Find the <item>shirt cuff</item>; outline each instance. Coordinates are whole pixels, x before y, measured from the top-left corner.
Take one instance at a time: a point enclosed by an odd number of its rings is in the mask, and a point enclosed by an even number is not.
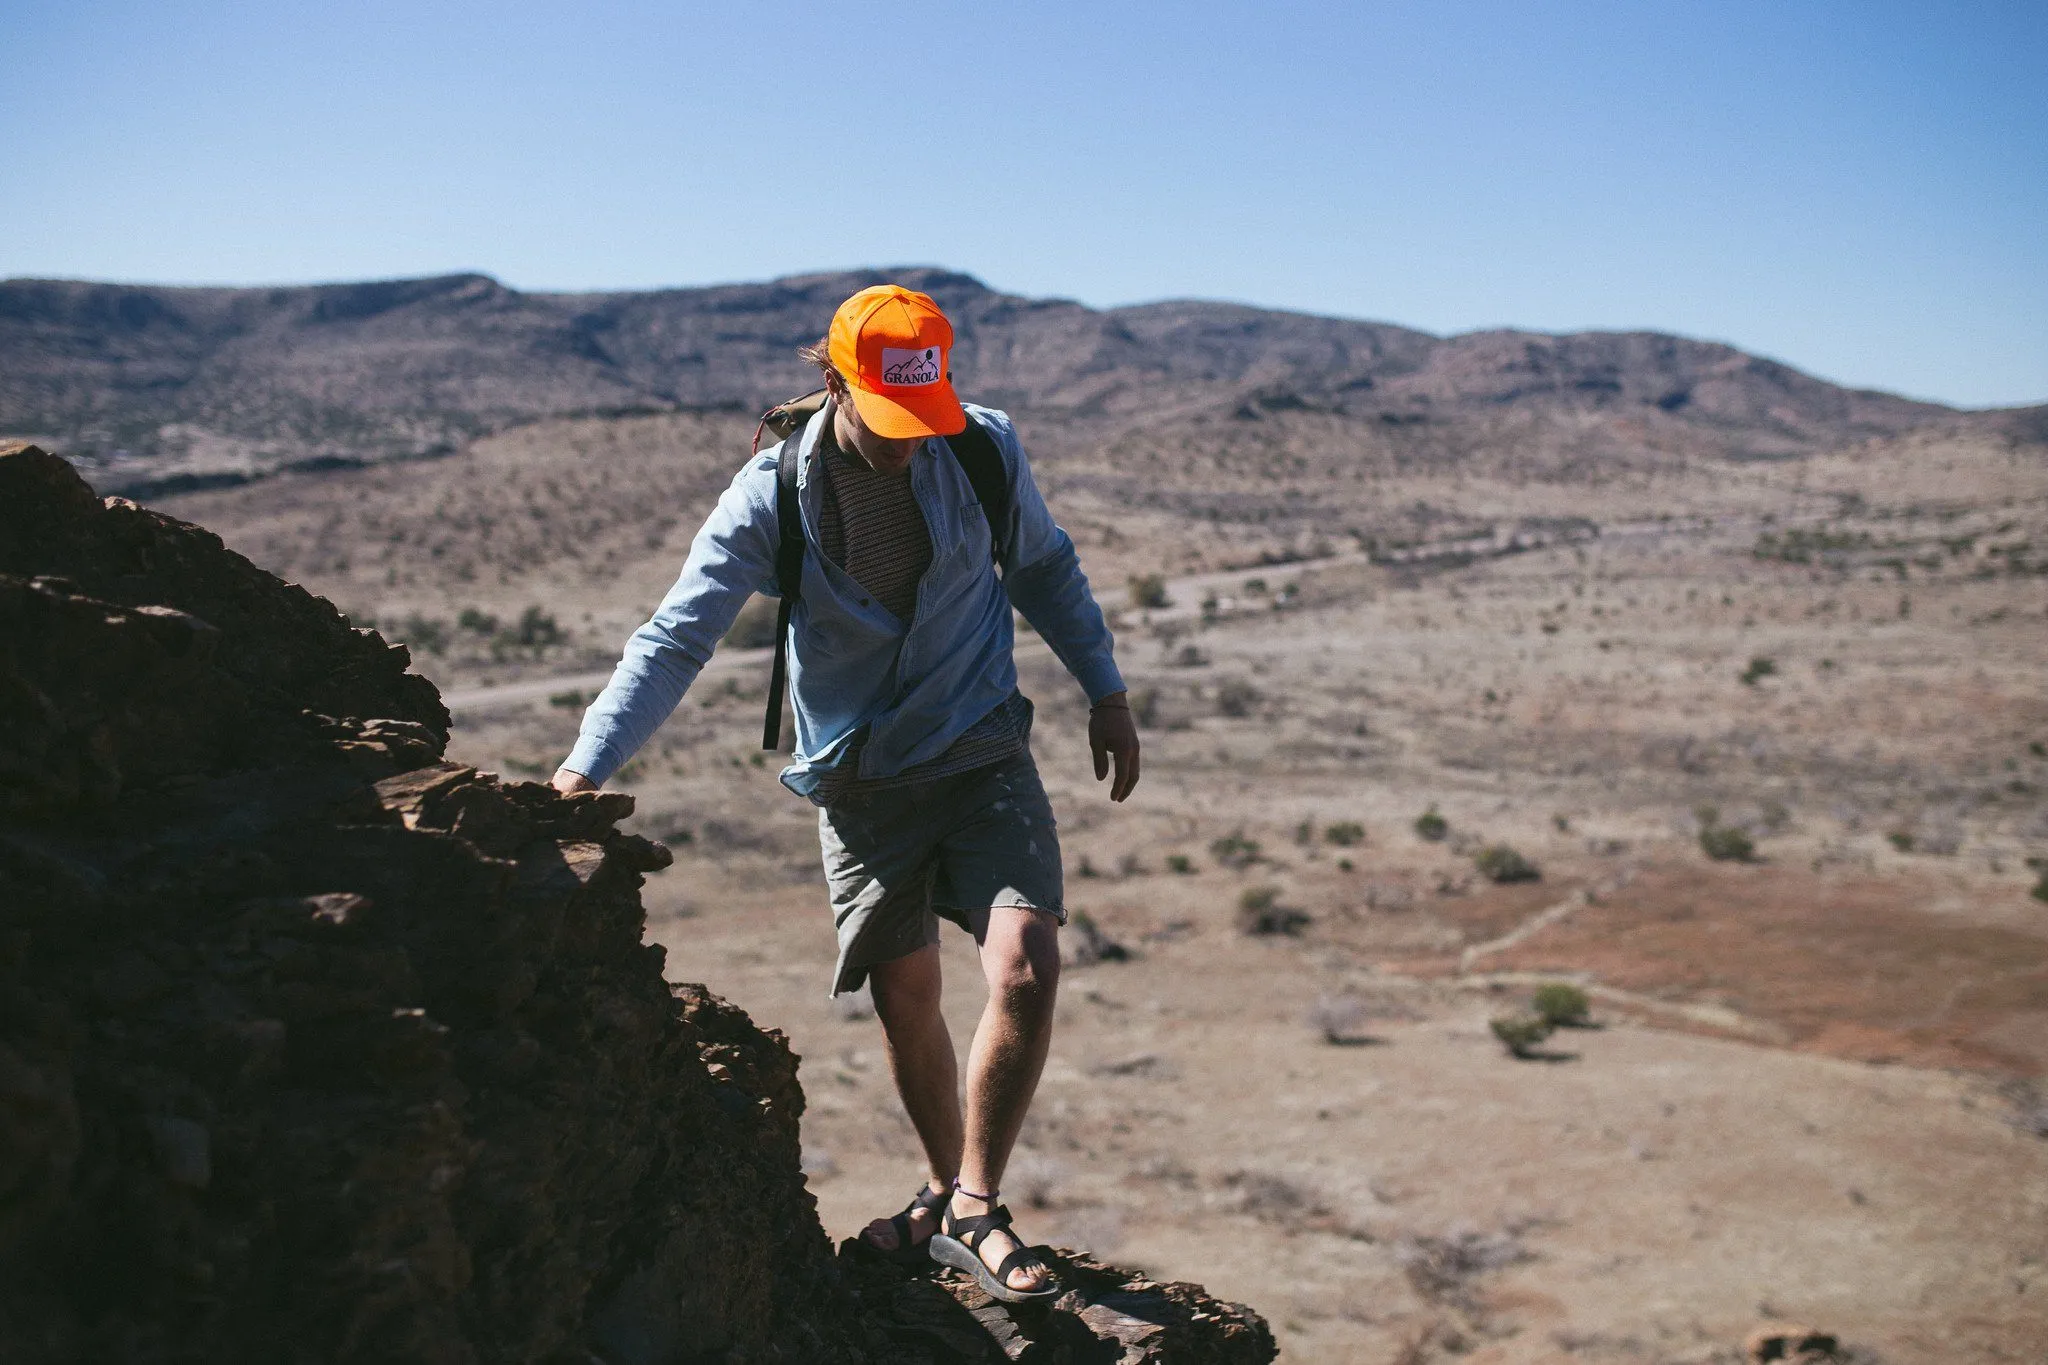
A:
[[[1087,696],[1091,706],[1107,696],[1126,690],[1126,685],[1119,671],[1111,658],[1106,655],[1084,665],[1076,671],[1076,677]]]
[[[626,757],[607,741],[591,736],[581,736],[561,766],[581,774],[601,787],[624,764]]]

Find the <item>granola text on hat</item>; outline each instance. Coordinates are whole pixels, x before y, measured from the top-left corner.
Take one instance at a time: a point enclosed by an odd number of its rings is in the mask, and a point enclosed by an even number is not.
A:
[[[880,284],[856,293],[837,309],[829,334],[830,361],[847,383],[853,403],[865,427],[890,440],[957,433],[965,428],[967,418],[952,387],[949,369],[954,330],[930,296],[897,286]]]

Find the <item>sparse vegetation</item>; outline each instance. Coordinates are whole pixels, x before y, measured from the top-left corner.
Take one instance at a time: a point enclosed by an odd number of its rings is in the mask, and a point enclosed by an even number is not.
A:
[[[1165,609],[1171,605],[1165,577],[1160,573],[1132,575],[1128,581],[1130,599],[1133,606],[1145,610]]]
[[[1531,1011],[1553,1027],[1583,1027],[1590,1022],[1590,1000],[1583,989],[1567,983],[1551,982],[1538,986],[1531,996]]]
[[[1704,854],[1713,861],[1753,862],[1755,855],[1755,845],[1747,831],[1738,826],[1720,824],[1718,808],[1710,805],[1698,807],[1695,814],[1699,824],[1698,842]]]
[[[1449,824],[1439,812],[1436,805],[1432,804],[1425,812],[1414,821],[1413,827],[1416,834],[1425,841],[1439,842],[1446,838],[1449,832]]]
[[[1178,875],[1196,875],[1198,870],[1192,860],[1185,854],[1170,854],[1165,857],[1164,864],[1171,873]]]
[[[1076,911],[1070,918],[1066,933],[1061,936],[1062,953],[1069,965],[1085,966],[1103,962],[1119,962],[1129,960],[1132,955],[1127,947],[1104,931],[1093,917],[1084,911]]]
[[[1913,851],[1915,844],[1915,838],[1911,832],[1904,830],[1892,830],[1886,836],[1887,842],[1897,851],[1901,853],[1909,853]]]
[[[1755,558],[1806,565],[1818,558],[1824,563],[1839,565],[1850,552],[1871,547],[1873,538],[1866,532],[1842,532],[1822,528],[1815,530],[1796,528],[1781,533],[1767,532],[1760,536],[1752,551]]]
[[[1473,857],[1475,869],[1493,883],[1502,884],[1541,880],[1540,869],[1508,844],[1494,844],[1481,849]]]
[[[524,610],[511,633],[510,644],[520,648],[542,650],[561,643],[565,637],[554,616],[537,605],[531,605]]]
[[[2027,865],[2037,873],[2039,880],[2030,893],[2034,899],[2048,902],[2048,858],[2035,857],[2027,859]]]
[[[1305,911],[1279,903],[1279,888],[1267,886],[1246,889],[1239,898],[1237,920],[1239,931],[1252,936],[1298,935],[1310,922],[1311,918]]]
[[[1766,657],[1757,656],[1751,658],[1745,670],[1740,676],[1740,681],[1745,685],[1754,686],[1763,678],[1775,675],[1777,670],[1774,660]]]
[[[1512,1225],[1498,1233],[1486,1233],[1473,1229],[1461,1229],[1444,1236],[1404,1235],[1393,1249],[1412,1287],[1426,1301],[1452,1305],[1469,1314],[1477,1314],[1481,1307],[1472,1282],[1482,1274],[1532,1259],[1532,1254],[1518,1240],[1523,1227]]]
[[[579,690],[574,689],[549,694],[548,701],[551,706],[570,709],[580,708],[584,706],[586,701],[584,694]]]
[[[1325,829],[1324,836],[1328,843],[1342,847],[1351,847],[1363,843],[1365,836],[1364,826],[1354,821],[1332,823]]]
[[[416,612],[407,616],[399,627],[400,634],[404,643],[415,648],[437,656],[445,652],[448,642],[448,626],[445,620],[438,618],[429,618]]]
[[[1209,852],[1219,865],[1234,870],[1242,870],[1261,860],[1262,846],[1259,841],[1248,837],[1240,830],[1210,842]]]
[[[1552,1023],[1531,1011],[1511,1015],[1497,1016],[1489,1021],[1490,1030],[1511,1055],[1519,1059],[1528,1059],[1535,1055],[1536,1050],[1554,1031]]]

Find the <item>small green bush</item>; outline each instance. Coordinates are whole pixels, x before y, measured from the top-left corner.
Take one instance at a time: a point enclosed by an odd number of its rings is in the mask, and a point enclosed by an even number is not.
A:
[[[1526,1013],[1492,1018],[1489,1028],[1511,1055],[1519,1059],[1528,1059],[1534,1055],[1534,1050],[1553,1033],[1553,1026],[1542,1017],[1534,1014]]]
[[[1210,854],[1220,865],[1235,870],[1241,870],[1259,861],[1262,855],[1262,847],[1259,841],[1246,837],[1241,830],[1212,841],[1209,847]]]
[[[1777,671],[1775,663],[1772,659],[1760,656],[1751,658],[1746,669],[1740,676],[1740,681],[1746,685],[1753,686],[1762,678],[1774,675]]]
[[[1586,1025],[1590,1018],[1590,1001],[1585,991],[1568,983],[1544,983],[1532,993],[1531,1008],[1535,1014],[1554,1027],[1578,1027]]]
[[[1365,831],[1362,825],[1356,822],[1339,822],[1326,827],[1324,839],[1331,844],[1343,847],[1352,847],[1364,842]]]
[[[1752,861],[1755,855],[1754,842],[1744,830],[1708,821],[1702,825],[1699,834],[1700,848],[1711,860],[1747,862]]]
[[[1310,923],[1310,917],[1306,912],[1278,903],[1279,888],[1268,886],[1246,889],[1239,898],[1237,920],[1239,931],[1252,936],[1296,935]]]
[[[1165,865],[1170,872],[1179,875],[1196,875],[1198,871],[1190,858],[1182,854],[1170,854],[1164,860]]]
[[[2027,859],[2026,865],[2039,874],[2039,881],[2030,893],[2033,898],[2048,903],[2048,858],[2035,857]]]
[[[494,615],[486,613],[475,607],[464,608],[457,618],[457,624],[461,629],[485,636],[493,635],[499,628],[499,619]]]
[[[580,708],[586,703],[583,693],[578,690],[569,690],[550,694],[547,700],[551,706],[563,708]]]
[[[445,620],[438,618],[429,618],[414,612],[401,623],[399,630],[403,642],[415,648],[437,655],[445,651],[448,641],[448,627]]]
[[[514,642],[521,647],[537,649],[543,649],[559,643],[564,639],[564,634],[553,615],[543,611],[537,604],[529,607],[522,613],[513,633]]]
[[[1479,872],[1493,882],[1501,884],[1540,880],[1540,870],[1517,851],[1503,843],[1484,848],[1474,855],[1474,865]]]
[[[1886,839],[1896,851],[1903,853],[1909,853],[1913,850],[1915,843],[1914,835],[1910,832],[1902,830],[1893,830],[1886,835]]]
[[[1441,815],[1434,803],[1425,812],[1414,821],[1414,830],[1419,837],[1427,841],[1438,842],[1446,838],[1449,832],[1449,824]]]
[[[1132,575],[1128,581],[1130,599],[1133,605],[1141,609],[1162,609],[1172,605],[1164,575],[1150,574]]]

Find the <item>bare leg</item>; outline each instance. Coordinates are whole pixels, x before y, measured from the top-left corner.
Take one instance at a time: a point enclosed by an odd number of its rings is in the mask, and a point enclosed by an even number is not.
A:
[[[958,1173],[963,1130],[955,1053],[941,1010],[941,967],[938,947],[930,946],[876,967],[870,972],[870,988],[886,1041],[888,1057],[897,1089],[927,1156],[931,1189],[947,1189]],[[886,1216],[868,1224],[863,1237],[880,1248],[893,1249],[897,1243],[897,1231]],[[938,1227],[935,1215],[919,1208],[909,1215],[913,1243],[925,1240]]]
[[[1043,912],[1008,907],[991,911],[981,946],[981,960],[990,995],[973,1041],[968,1062],[965,1138],[958,1179],[963,1190],[996,1193],[1038,1083],[1051,1041],[1059,966],[1056,920]],[[1008,1232],[992,1232],[977,1250],[992,1268],[1019,1244]],[[1044,1267],[1019,1267],[1007,1277],[1011,1289],[1038,1288],[1048,1278]],[[990,1203],[956,1192],[951,1205],[956,1218],[989,1212]]]

